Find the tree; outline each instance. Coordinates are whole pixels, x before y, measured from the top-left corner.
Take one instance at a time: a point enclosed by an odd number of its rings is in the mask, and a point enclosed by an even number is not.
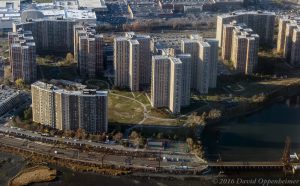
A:
[[[211,109],[208,115],[208,118],[213,119],[217,119],[221,117],[222,116],[222,112],[220,110],[216,109],[212,109],[212,111]]]
[[[190,149],[192,147],[194,143],[192,138],[188,138],[187,137],[186,142]]]
[[[206,119],[207,115],[205,111],[201,116],[198,116],[196,112],[193,112],[188,118],[189,122],[192,128],[193,127],[194,127],[198,125],[205,125],[206,123]]]
[[[7,79],[11,78],[12,75],[11,68],[10,66],[6,66],[4,69],[4,78],[9,78]]]
[[[78,128],[78,131],[77,129],[75,136],[77,137],[75,138],[82,139],[86,139],[87,135],[84,129],[80,128]]]
[[[161,132],[159,132],[156,137],[158,139],[163,139],[164,138],[164,134]]]
[[[32,108],[31,107],[29,108],[24,111],[24,120],[31,120],[32,118]]]
[[[75,136],[75,132],[71,130],[66,130],[64,133],[65,138],[66,137],[70,137],[73,138]]]
[[[140,137],[139,133],[135,132],[137,131],[132,131],[130,135],[130,139],[134,140],[135,139]]]
[[[119,132],[115,134],[113,138],[114,138],[114,140],[119,142],[120,141],[123,139],[123,134],[120,132]]]
[[[25,84],[24,80],[22,79],[17,79],[15,82],[16,86],[19,88],[24,88]]]
[[[72,53],[67,53],[65,61],[67,64],[73,63],[74,59],[74,57]]]

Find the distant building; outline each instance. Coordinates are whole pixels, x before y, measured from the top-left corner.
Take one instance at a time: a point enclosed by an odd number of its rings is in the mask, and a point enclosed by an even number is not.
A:
[[[219,47],[222,47],[223,43],[223,36],[224,24],[228,24],[233,21],[235,21],[238,23],[243,23],[247,25],[247,27],[252,29],[254,33],[257,33],[260,37],[260,44],[265,46],[269,46],[272,45],[274,36],[275,22],[275,13],[269,12],[263,12],[259,11],[255,12],[250,11],[252,12],[237,12],[229,14],[221,15],[217,17],[217,38],[220,42],[219,43]]]
[[[17,106],[24,101],[22,97],[22,95],[23,95],[21,91],[17,91],[12,89],[7,88],[3,85],[1,85],[0,88],[0,116],[4,114]]]
[[[103,35],[97,34],[95,29],[96,25],[75,25],[74,28],[74,59],[77,63],[79,74],[83,77],[87,77],[92,78],[102,73],[104,68],[103,59],[103,48],[104,46]]]
[[[198,10],[198,12],[205,11],[227,10],[233,10],[231,9],[241,8],[243,4],[243,0],[158,0],[158,2],[159,6],[163,9],[167,9],[172,10],[177,13],[177,12],[186,13],[187,7],[190,7],[187,9],[194,9],[194,11]]]
[[[64,19],[73,20],[77,22],[78,23],[88,23],[95,24],[97,19],[96,16],[95,12],[93,12],[89,10],[67,9],[62,9],[61,7],[51,6],[47,4],[43,6],[40,4],[37,5],[35,5],[35,8],[30,8],[23,11],[21,15],[21,22],[26,22],[30,20],[43,19],[53,19],[60,18]]]
[[[12,80],[14,81],[18,79],[23,79],[25,83],[30,83],[36,81],[37,76],[36,57],[36,46],[35,41],[30,31],[24,31],[20,29],[16,31],[18,32],[11,32],[8,34],[9,46],[9,52],[12,74]]]
[[[245,24],[238,24],[234,21],[229,24],[224,24],[223,27],[222,56],[223,60],[228,60],[232,61],[235,68],[237,72],[247,74],[251,74],[257,69],[258,59],[259,39],[259,35],[255,34],[251,28],[247,28]]]
[[[182,41],[181,48],[182,52],[187,54],[191,54],[191,66],[192,70],[191,74],[191,88],[199,92],[204,94],[208,93],[208,88],[215,88],[217,83],[217,75],[218,53],[218,41],[215,39],[205,39],[197,35],[191,35],[189,39],[183,39]]]
[[[287,60],[289,63],[295,66],[300,66],[300,18],[296,17],[297,18],[290,17],[288,18],[280,18],[279,23],[278,37],[277,44],[277,52],[283,53],[283,55]]]
[[[259,37],[257,34],[253,34],[251,29],[247,29],[237,28],[233,31],[233,39],[231,55],[231,59],[233,62],[234,68],[235,68],[237,72],[239,72],[247,74],[251,74],[257,69],[258,57],[259,41]]]
[[[77,23],[73,20],[68,20],[57,18],[59,19],[43,19],[29,20],[28,22],[14,23],[13,26],[13,31],[15,32],[21,28],[25,31],[31,31],[35,41],[36,45],[36,49],[38,54],[45,53],[49,54],[50,53],[64,53],[73,51],[73,26]]]
[[[51,84],[47,84],[43,82],[38,81],[31,85],[32,99],[33,121],[56,128],[60,130],[76,130],[79,128],[85,129],[88,133],[106,132],[108,123],[107,117],[108,113],[108,104],[107,91],[98,91],[94,90],[86,89],[75,91],[71,91],[63,89]]]
[[[108,10],[107,9],[107,8],[105,0],[77,0],[78,2],[78,8],[81,9],[87,9],[92,10],[96,12],[100,12]]]
[[[129,88],[133,91],[137,91],[141,89],[141,87],[150,85],[151,77],[151,61],[150,40],[150,36],[146,35],[139,35],[132,32],[127,32],[124,37],[116,37],[114,40],[114,64],[115,78],[114,82],[115,86],[125,88],[125,87]]]
[[[5,8],[11,10],[17,10],[19,11],[21,7],[20,8],[21,1],[19,0],[1,0],[0,3],[0,8]]]
[[[4,79],[5,73],[5,64],[2,58],[0,56],[0,79]]]

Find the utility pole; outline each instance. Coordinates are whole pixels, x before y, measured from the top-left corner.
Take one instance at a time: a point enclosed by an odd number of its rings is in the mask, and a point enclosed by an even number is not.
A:
[[[104,163],[104,159],[106,155],[105,153],[101,158],[101,167],[103,167]]]
[[[290,154],[291,144],[291,140],[289,136],[287,137],[286,138],[285,143],[285,147],[283,153],[282,160],[283,166],[283,170],[286,174],[290,169],[291,171],[290,160]]]
[[[161,166],[161,158],[162,160],[161,156],[161,152],[160,150],[158,157],[157,158],[158,164],[158,168],[162,167]]]

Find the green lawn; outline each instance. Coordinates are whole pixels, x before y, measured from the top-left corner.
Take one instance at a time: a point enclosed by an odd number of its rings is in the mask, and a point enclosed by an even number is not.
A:
[[[131,92],[127,91],[115,90],[116,89],[112,90],[111,91],[111,92],[116,94],[128,97],[133,98],[134,98],[133,94]]]
[[[126,98],[109,94],[109,102],[108,100],[109,106],[109,114],[108,118],[110,123],[130,124],[138,124],[144,117],[144,111],[142,106],[138,103]]]

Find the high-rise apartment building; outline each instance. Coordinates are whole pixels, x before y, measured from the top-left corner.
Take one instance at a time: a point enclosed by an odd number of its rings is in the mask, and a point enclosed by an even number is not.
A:
[[[190,39],[186,39],[182,40],[181,47],[182,52],[191,55],[191,88],[197,90],[198,92],[206,94],[209,88],[215,88],[217,83],[217,75],[218,53],[218,41],[215,39],[205,39],[197,35],[190,35]]]
[[[108,104],[107,91],[98,91],[89,89],[85,89],[76,91],[69,91],[58,87],[53,85],[38,81],[31,85],[32,99],[33,121],[56,128],[60,130],[76,130],[79,128],[85,129],[88,133],[106,132],[108,123],[107,117],[108,113]]]
[[[151,103],[153,107],[158,108],[167,107],[173,113],[180,113],[181,103],[182,76],[182,63],[180,59],[172,57],[166,56],[152,56],[152,68],[151,91]]]
[[[260,36],[260,44],[267,46],[268,46],[272,45],[274,36],[275,20],[275,13],[269,12],[263,12],[259,11],[255,12],[250,11],[252,12],[237,12],[229,14],[221,15],[217,17],[217,38],[220,42],[218,47],[222,47],[223,43],[223,34],[224,24],[228,24],[233,21],[235,21],[238,23],[242,23],[246,24],[248,28],[250,28],[256,33]]]
[[[191,55],[189,54],[179,54],[175,56],[182,62],[182,75],[181,92],[181,106],[183,107],[188,106],[190,105],[191,89],[191,70],[192,72],[191,63]]]
[[[286,30],[286,26],[291,20],[287,18],[282,18],[280,19],[279,20],[278,32],[277,45],[277,52],[279,53],[283,53],[284,51],[285,44]]]
[[[252,29],[246,27],[246,25],[242,23],[238,24],[235,20],[229,24],[224,24],[223,28],[222,55],[223,60],[229,60],[233,62],[233,65],[237,72],[247,74],[251,74],[257,69],[258,59],[259,39],[259,35],[253,33]]]
[[[300,52],[300,40],[299,36],[300,24],[300,18],[298,17],[282,17],[284,18],[280,18],[279,23],[278,37],[277,44],[277,52],[283,53],[283,55],[287,60],[289,63],[295,66],[300,66],[300,56],[299,58]]]
[[[197,70],[198,69],[197,67],[199,64],[199,41],[201,40],[193,39],[184,39],[181,44],[181,48],[183,53],[190,54],[191,56],[191,81],[190,85],[192,89],[196,89],[198,83],[196,78],[198,73]]]
[[[204,41],[210,45],[210,55],[209,70],[210,68],[209,77],[209,88],[215,88],[217,87],[217,83],[218,65],[219,58],[218,47],[219,41],[216,39],[212,39],[213,38],[209,39],[205,39]]]
[[[291,61],[290,59],[291,64],[296,65],[294,66],[299,66],[300,64],[300,27],[297,27],[293,32],[292,42],[291,57]]]
[[[58,19],[42,19],[30,20],[27,22],[21,22],[13,23],[13,31],[16,32],[20,27],[25,31],[31,31],[36,43],[36,49],[38,54],[47,52],[47,54],[50,52],[56,53],[60,53],[73,52],[73,27],[77,21],[68,19],[56,18]]]
[[[237,72],[248,74],[252,74],[253,72],[257,67],[258,59],[259,37],[257,34],[253,34],[253,31],[250,29],[245,29],[238,27],[236,27],[233,31],[232,47],[231,54],[231,59],[235,68]]]
[[[36,47],[34,39],[31,32],[29,31],[24,31],[20,29],[16,31],[18,32],[11,32],[8,34],[9,46],[9,53],[11,66],[12,76],[12,80],[14,81],[18,79],[23,79],[25,83],[30,83],[35,81],[37,77],[36,56]]]
[[[74,28],[74,59],[77,64],[79,74],[83,77],[87,77],[92,78],[102,73],[104,68],[103,59],[103,48],[104,46],[103,35],[99,34],[97,34],[95,29],[96,25],[75,25]]]
[[[141,87],[145,86],[149,86],[151,81],[151,57],[150,44],[151,46],[150,36],[146,35],[138,35],[132,32],[127,32],[124,37],[116,37],[114,40],[114,63],[115,79],[114,84],[118,87],[128,87],[133,91],[137,91],[141,89]]]

